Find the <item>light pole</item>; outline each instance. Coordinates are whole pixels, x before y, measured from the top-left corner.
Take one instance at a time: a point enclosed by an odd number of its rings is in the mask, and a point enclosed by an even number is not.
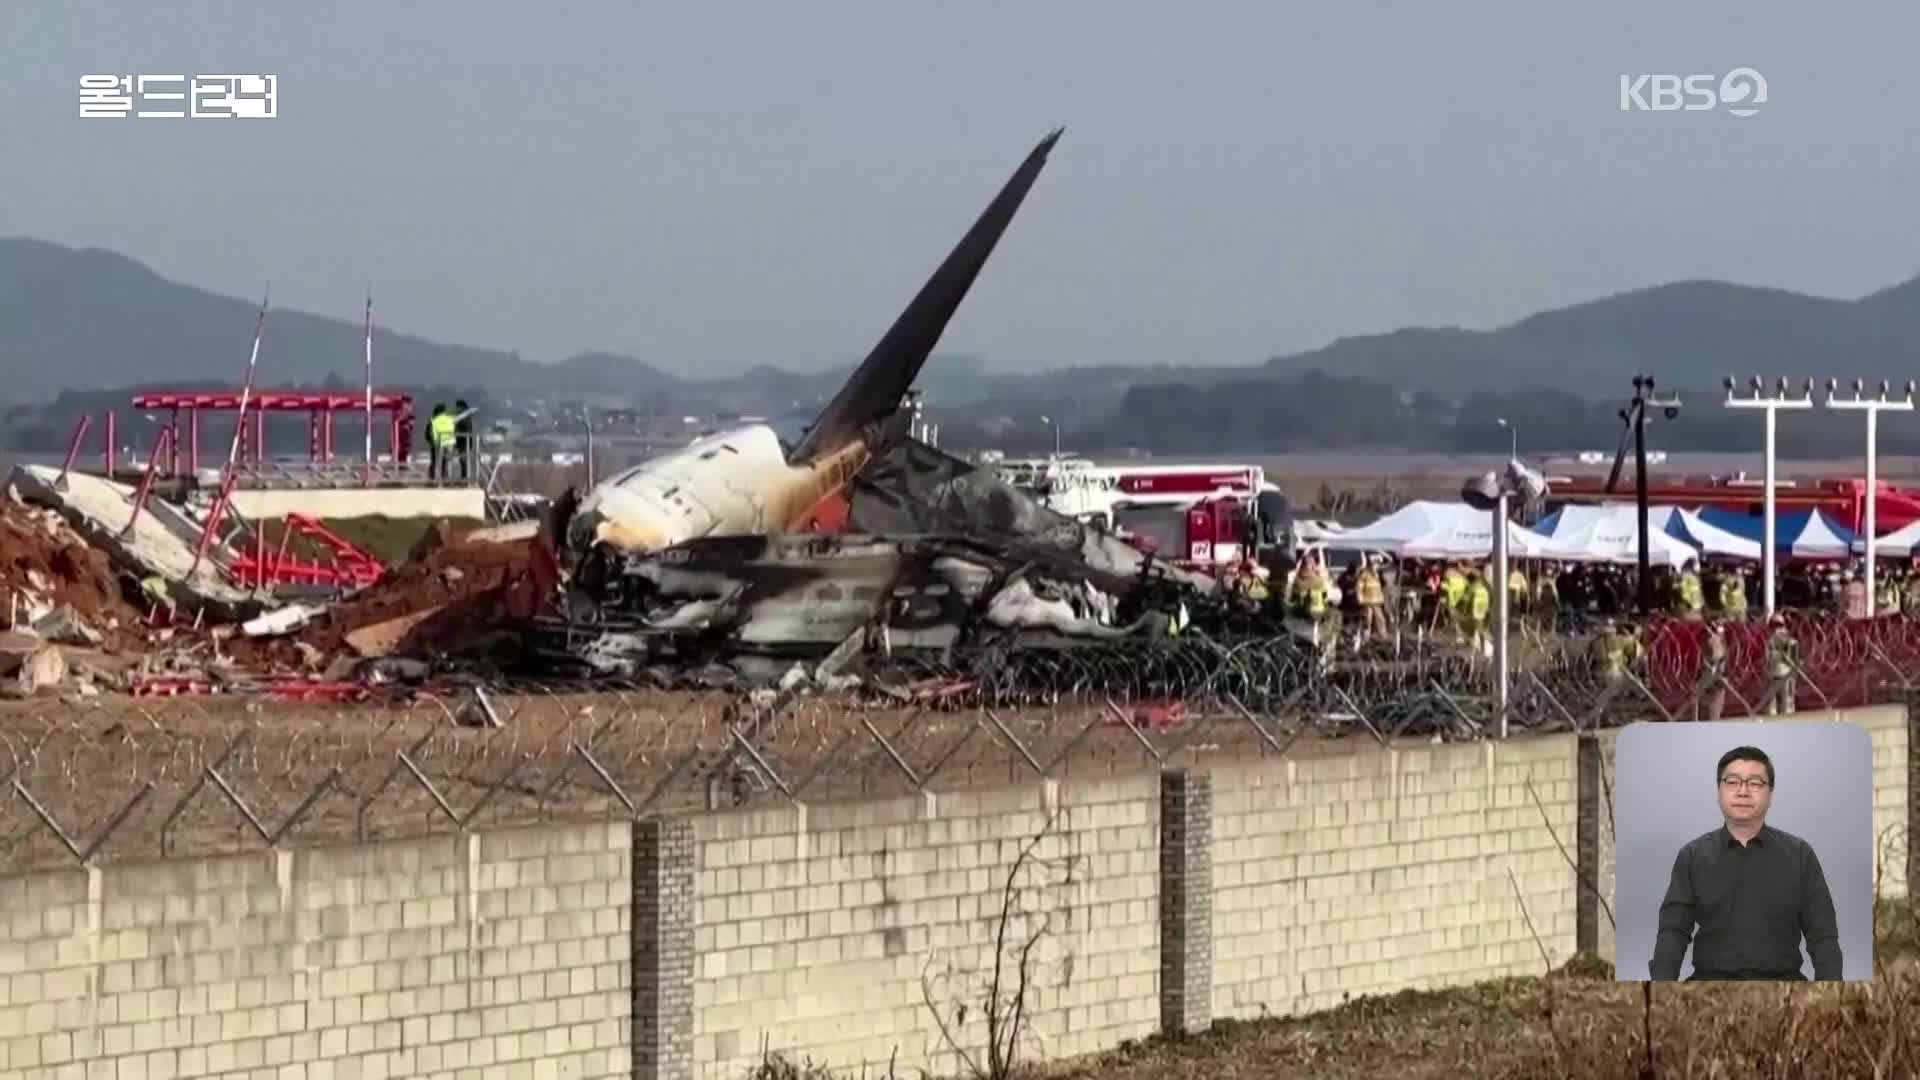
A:
[[[1506,419],[1507,418],[1496,418],[1497,425],[1508,430],[1510,434],[1510,460],[1518,461],[1517,448],[1517,428]]]
[[[1889,401],[1890,385],[1886,379],[1881,381],[1878,399],[1863,397],[1864,381],[1858,378],[1854,379],[1854,396],[1850,401],[1836,398],[1837,380],[1829,378],[1827,407],[1832,409],[1855,410],[1866,414],[1866,490],[1863,529],[1866,547],[1864,579],[1868,617],[1876,614],[1875,566],[1877,462],[1877,420],[1879,412],[1886,410],[1912,412],[1915,383],[1910,379],[1906,386],[1906,397]]]
[[[1723,381],[1727,392],[1726,407],[1759,409],[1765,412],[1765,440],[1763,512],[1763,613],[1769,616],[1775,612],[1776,584],[1775,578],[1776,478],[1776,438],[1777,412],[1781,409],[1801,410],[1813,408],[1811,379],[1806,379],[1801,397],[1789,397],[1789,380],[1783,376],[1778,379],[1777,390],[1773,396],[1764,396],[1764,383],[1759,375],[1751,378],[1752,398],[1735,397],[1736,380],[1730,375]]]
[[[1509,734],[1510,660],[1508,641],[1511,612],[1507,580],[1509,572],[1509,500],[1517,496],[1525,506],[1546,496],[1548,487],[1544,477],[1512,459],[1501,473],[1488,472],[1467,482],[1462,489],[1462,498],[1469,506],[1492,512],[1492,539],[1494,607],[1493,664],[1495,671],[1495,702],[1499,737],[1504,738]]]
[[[1053,457],[1057,459],[1061,453],[1061,438],[1059,426],[1050,416],[1042,415],[1040,419],[1042,423],[1052,429],[1054,444]]]

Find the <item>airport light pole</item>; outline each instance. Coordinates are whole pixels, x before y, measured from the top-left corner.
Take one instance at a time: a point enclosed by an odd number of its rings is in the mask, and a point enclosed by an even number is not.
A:
[[[1888,380],[1881,380],[1878,398],[1864,397],[1864,381],[1856,378],[1853,385],[1854,397],[1848,401],[1837,398],[1837,380],[1829,377],[1827,408],[1865,412],[1866,419],[1866,490],[1863,529],[1866,550],[1864,579],[1868,617],[1876,615],[1876,564],[1877,438],[1878,414],[1884,410],[1912,412],[1914,407],[1915,382],[1907,381],[1904,399],[1889,400],[1890,386]]]
[[[1509,735],[1510,671],[1509,632],[1511,615],[1510,594],[1507,585],[1509,570],[1509,507],[1512,499],[1517,498],[1525,505],[1544,497],[1548,489],[1544,477],[1520,464],[1516,457],[1501,473],[1488,472],[1467,482],[1462,489],[1463,500],[1475,508],[1492,512],[1493,583],[1495,624],[1493,638],[1494,693],[1499,738]]]
[[[1813,408],[1812,379],[1805,380],[1801,397],[1789,397],[1789,380],[1783,376],[1778,379],[1776,392],[1771,396],[1765,395],[1763,378],[1755,374],[1750,381],[1752,397],[1736,397],[1736,379],[1730,375],[1723,381],[1727,394],[1726,407],[1758,409],[1765,412],[1764,488],[1763,499],[1763,613],[1770,616],[1776,609],[1776,442],[1777,412],[1782,409],[1800,410]]]
[[[1040,419],[1042,423],[1052,429],[1054,445],[1053,457],[1057,459],[1061,454],[1061,435],[1059,426],[1049,415],[1041,415]]]
[[[1510,460],[1518,460],[1517,449],[1517,427],[1510,423],[1508,419],[1503,417],[1495,419],[1499,426],[1508,430],[1510,434]]]

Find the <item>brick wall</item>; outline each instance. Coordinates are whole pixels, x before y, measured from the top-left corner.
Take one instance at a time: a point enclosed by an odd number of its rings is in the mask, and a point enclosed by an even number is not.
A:
[[[520,830],[375,845],[135,864],[0,879],[0,1076],[60,1079],[196,1077],[351,1078],[627,1077],[630,1073],[628,929],[631,895],[627,825]]]
[[[1023,1060],[1058,1059],[1164,1031],[1200,1031],[1215,1018],[1300,1013],[1360,995],[1537,972],[1585,946],[1611,956],[1612,814],[1614,733],[1451,745],[1373,745],[1204,769],[850,804],[802,806],[615,825],[547,827],[373,845],[123,865],[0,879],[0,1077],[269,1077],[275,1080],[739,1077],[767,1048],[845,1070],[968,1072],[945,1033],[984,1063],[984,1011],[996,956],[1004,956],[1003,1001],[1015,989],[1020,948],[1032,940]],[[1905,710],[1881,707],[1839,715],[1871,732],[1882,892],[1901,895],[1913,871],[1910,785],[1920,766]]]
[[[1574,739],[1560,736],[1495,743],[1356,749],[1350,753],[1214,770],[1214,1017],[1284,1015],[1335,1005],[1346,997],[1543,971],[1542,942],[1554,965],[1570,957],[1574,943],[1574,871],[1555,845],[1554,831],[1571,852],[1575,836]]]
[[[985,1013],[1002,911],[1009,910],[1002,991],[1012,996],[1019,948],[1044,927],[1030,964],[1029,1036],[1022,1040],[1023,1057],[1054,1058],[1088,1052],[1154,1033],[1159,1026],[1159,778],[1151,774],[1103,782],[1043,783],[1007,790],[711,816],[698,820],[693,941],[700,961],[693,983],[695,1076],[736,1078],[768,1048],[855,1072],[864,1064],[883,1072],[894,1054],[904,1076],[923,1066],[942,1076],[967,1070],[946,1048],[933,1014],[936,1009],[962,1045],[984,1065]],[[1010,871],[1037,836],[1034,844],[1007,902]]]

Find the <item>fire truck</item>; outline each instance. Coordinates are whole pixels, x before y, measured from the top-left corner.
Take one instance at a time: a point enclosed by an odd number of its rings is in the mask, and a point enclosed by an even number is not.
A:
[[[1185,567],[1204,571],[1224,568],[1250,555],[1285,560],[1288,547],[1288,506],[1280,487],[1266,480],[1262,466],[1242,464],[1123,465],[1102,466],[1082,458],[1062,456],[1045,459],[1002,461],[997,467],[1002,478],[1039,496],[1049,509],[1122,535],[1135,545]]]

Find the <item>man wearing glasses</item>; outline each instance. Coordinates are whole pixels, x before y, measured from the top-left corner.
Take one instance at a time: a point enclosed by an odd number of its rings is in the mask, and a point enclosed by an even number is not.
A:
[[[1817,856],[1806,840],[1764,824],[1774,786],[1774,769],[1766,753],[1752,746],[1740,746],[1723,754],[1716,769],[1719,803],[1726,824],[1686,844],[1677,855],[1663,905],[1650,970],[1652,980],[1677,980],[1689,942],[1694,949],[1694,980],[1802,981],[1800,951],[1803,936],[1817,981],[1840,981],[1842,962],[1834,905]]]

